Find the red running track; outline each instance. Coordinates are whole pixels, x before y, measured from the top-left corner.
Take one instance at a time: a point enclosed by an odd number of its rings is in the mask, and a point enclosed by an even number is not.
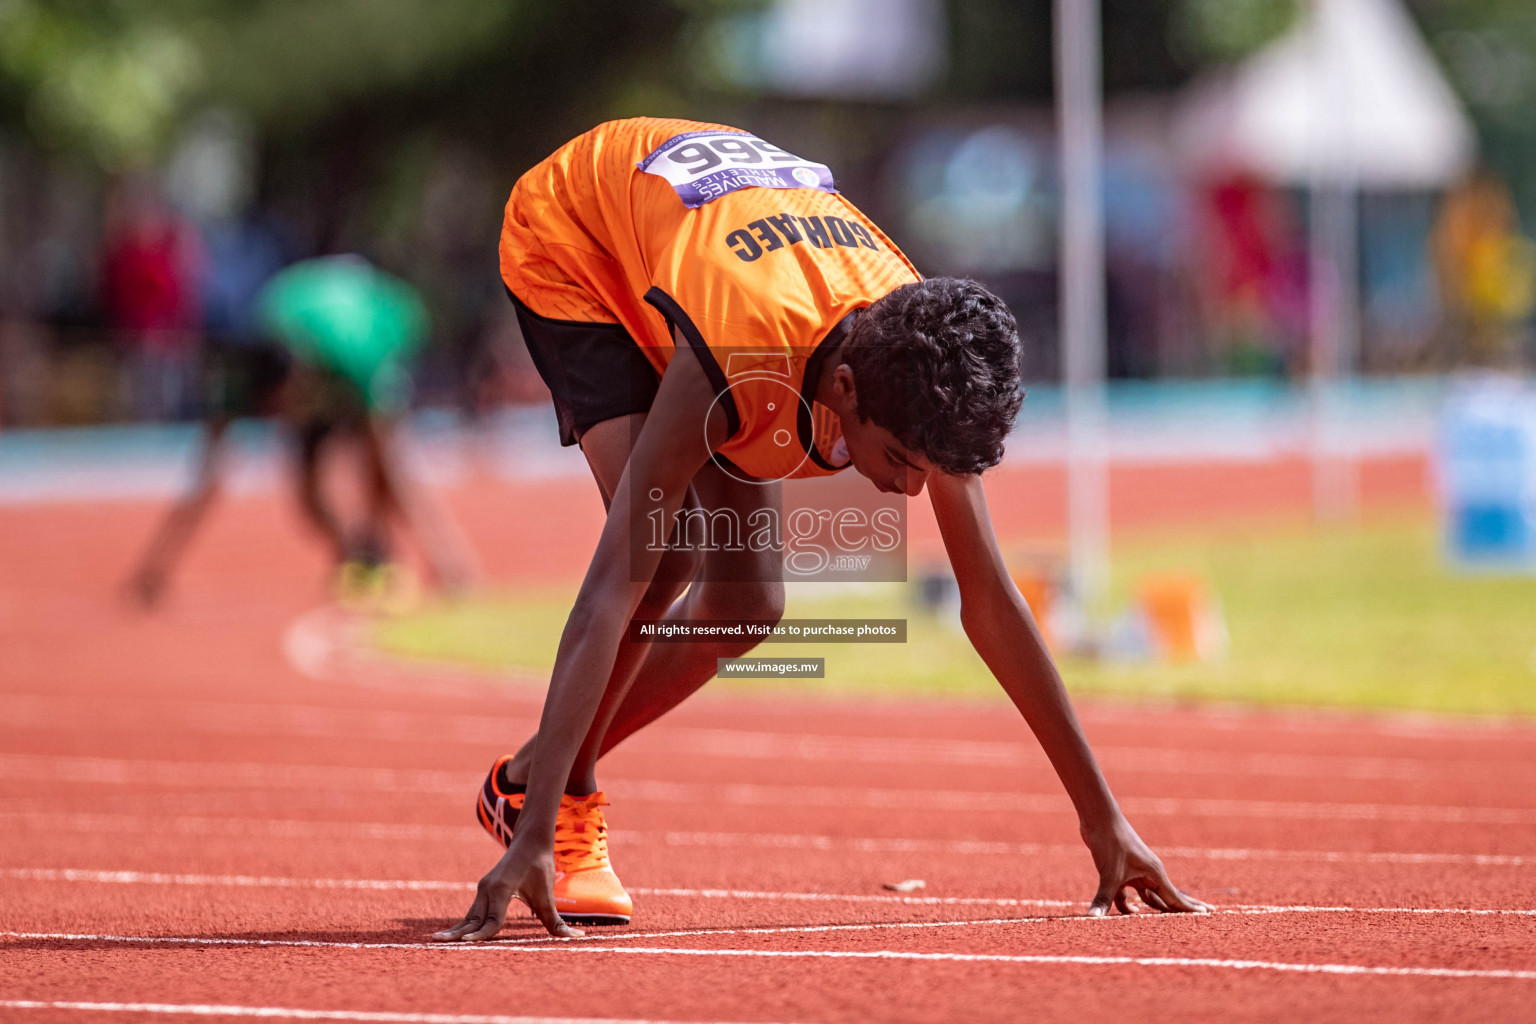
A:
[[[423,937],[457,916],[499,849],[473,825],[471,798],[487,763],[524,736],[539,708],[537,686],[404,671],[315,646],[329,620],[312,614],[321,564],[274,498],[224,507],[193,554],[175,601],[153,619],[127,612],[112,592],[158,511],[146,505],[0,510],[0,1020],[340,1019],[455,1024],[516,1018],[755,1022],[1100,1020],[1532,1020],[1536,988],[1536,728],[1495,723],[1092,704],[1083,714],[1117,793],[1182,884],[1223,908],[1210,918],[1081,919],[1094,879],[1060,786],[1006,704],[702,697],[613,755],[606,767],[617,868],[638,899],[634,925],[556,944],[521,917],[490,947],[428,947]],[[550,540],[500,529],[519,494],[477,495],[460,508],[500,574],[542,575],[533,550]],[[927,887],[903,898],[881,884],[916,877]],[[594,524],[576,515],[561,527],[579,533]],[[596,504],[574,488],[566,505]]]

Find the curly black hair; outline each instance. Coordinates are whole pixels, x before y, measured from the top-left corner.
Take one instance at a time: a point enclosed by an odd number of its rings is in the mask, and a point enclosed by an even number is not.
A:
[[[932,278],[895,289],[862,311],[853,324],[841,358],[853,370],[858,416],[890,431],[904,447],[921,453],[939,469],[950,474],[975,474],[998,463],[1024,396],[1021,384],[1021,350],[1015,319],[1003,301],[973,280]]]

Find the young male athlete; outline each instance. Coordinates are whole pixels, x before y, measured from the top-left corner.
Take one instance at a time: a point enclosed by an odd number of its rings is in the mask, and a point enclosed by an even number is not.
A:
[[[460,923],[434,936],[443,941],[490,939],[502,928],[510,898],[523,900],[553,936],[577,935],[566,920],[627,924],[633,907],[611,867],[595,765],[602,753],[675,706],[714,675],[717,658],[744,654],[756,641],[645,645],[628,632],[632,620],[777,620],[783,612],[783,538],[706,550],[636,542],[654,522],[671,523],[683,507],[751,515],[779,508],[783,479],[826,475],[851,467],[882,491],[917,497],[926,487],[958,582],[966,634],[1035,733],[1074,802],[1100,881],[1088,912],[1127,911],[1126,887],[1158,911],[1203,911],[1206,905],[1180,892],[1120,811],[1092,755],[1028,608],[1005,569],[989,519],[979,473],[998,462],[1022,397],[1016,324],[1002,302],[972,281],[922,278],[889,239],[833,188],[831,172],[737,129],[693,122],[644,118],[604,124],[569,143],[518,180],[507,205],[500,245],[501,270],[536,365],[553,393],[563,444],[579,443],[608,507],[607,521],[563,634],[537,735],[493,766],[476,807],[482,825],[507,847]],[[777,371],[742,375],[742,366]]]

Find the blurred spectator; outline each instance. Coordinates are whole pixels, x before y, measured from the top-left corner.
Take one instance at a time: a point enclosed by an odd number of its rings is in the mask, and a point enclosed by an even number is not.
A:
[[[126,357],[133,410],[138,418],[162,420],[185,415],[191,411],[202,310],[200,287],[203,251],[195,230],[166,206],[155,187],[140,179],[121,182],[111,198],[101,261],[101,296],[104,315]]]
[[[1305,242],[1286,194],[1247,176],[1237,175],[1212,183],[1201,196],[1204,240],[1195,270],[1219,369],[1238,374],[1281,374],[1295,366],[1306,323]]]
[[[1360,370],[1366,373],[1420,371],[1429,368],[1438,327],[1442,318],[1440,290],[1435,279],[1431,248],[1433,217],[1439,198],[1428,192],[1404,191],[1361,195],[1359,204],[1362,289],[1362,342]]]
[[[1436,264],[1446,308],[1446,354],[1452,364],[1467,363],[1514,368],[1521,360],[1519,325],[1528,318],[1536,304],[1536,249],[1520,232],[1517,214],[1506,185],[1490,171],[1479,171],[1448,193],[1441,207],[1433,235]]]
[[[1188,220],[1185,195],[1155,147],[1138,139],[1108,146],[1105,155],[1104,219],[1107,275],[1106,310],[1107,371],[1111,378],[1142,378],[1193,369],[1186,354],[1192,332],[1179,319],[1173,287],[1180,252],[1187,248]]]
[[[286,364],[286,356],[276,342],[265,335],[257,313],[259,291],[284,265],[283,252],[277,236],[257,215],[242,219],[216,222],[203,230],[207,258],[203,286],[204,329],[200,379],[202,384],[201,409],[205,419],[213,416],[268,415],[262,408],[262,397],[270,386],[276,367]]]
[[[236,221],[214,223],[202,232],[207,261],[202,292],[205,331],[214,342],[227,345],[246,345],[262,337],[256,314],[256,298],[263,285],[283,267],[285,260],[278,236],[258,217],[252,216]]]

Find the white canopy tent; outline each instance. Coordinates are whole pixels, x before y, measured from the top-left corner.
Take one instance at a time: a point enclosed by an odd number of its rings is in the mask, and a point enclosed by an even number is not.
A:
[[[1311,187],[1311,451],[1315,511],[1320,519],[1353,517],[1359,502],[1351,429],[1339,411],[1359,346],[1358,241],[1357,193],[1361,190],[1423,190],[1444,187],[1466,174],[1475,156],[1476,140],[1470,120],[1400,0],[1311,0],[1305,16],[1289,33],[1235,69],[1208,77],[1192,85],[1176,113],[1173,134],[1178,155],[1192,178],[1244,171],[1276,184]]]
[[[1290,32],[1233,70],[1210,75],[1191,86],[1175,113],[1172,137],[1178,158],[1192,178],[1244,171],[1276,184],[1309,186],[1312,191],[1312,379],[1314,492],[1320,517],[1351,515],[1357,493],[1348,431],[1336,412],[1339,378],[1353,365],[1358,319],[1355,195],[1359,189],[1429,189],[1446,186],[1467,172],[1476,152],[1473,126],[1400,0],[1310,0],[1305,15]],[[1069,524],[1073,584],[1085,601],[1102,591],[1108,559],[1108,474],[1105,448],[1101,129],[1098,0],[1056,0],[1057,105],[1062,141],[1062,340],[1069,425]]]
[[[1413,21],[1397,0],[1313,0],[1307,15],[1289,33],[1236,68],[1200,79],[1190,89],[1175,115],[1174,142],[1187,168],[1195,173],[1241,169],[1276,183],[1376,188],[1435,188],[1463,176],[1475,155],[1474,128]]]

